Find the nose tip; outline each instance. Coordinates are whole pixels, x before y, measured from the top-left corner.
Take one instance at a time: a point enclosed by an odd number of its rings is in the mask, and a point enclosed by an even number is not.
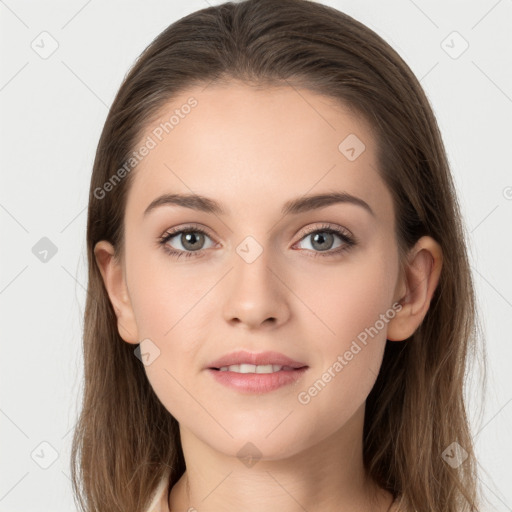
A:
[[[259,328],[263,326],[272,327],[285,320],[288,317],[286,299],[283,293],[283,287],[275,273],[268,264],[266,256],[263,252],[249,264],[242,256],[235,264],[235,268],[228,287],[227,297],[224,311],[226,320],[233,324],[244,324],[250,329]]]

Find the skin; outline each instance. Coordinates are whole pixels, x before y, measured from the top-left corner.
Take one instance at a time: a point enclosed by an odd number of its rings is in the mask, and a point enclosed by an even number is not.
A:
[[[140,138],[141,142],[192,95],[199,103],[137,166],[125,213],[125,260],[116,261],[112,245],[104,240],[95,246],[95,256],[118,319],[119,334],[127,343],[136,344],[149,337],[161,354],[144,370],[160,401],[179,422],[187,471],[172,489],[169,505],[171,510],[230,511],[388,511],[392,496],[367,479],[362,458],[362,438],[365,402],[379,372],[386,340],[401,341],[411,336],[425,316],[439,278],[442,258],[441,247],[430,237],[422,237],[409,253],[406,271],[400,275],[392,196],[377,172],[374,135],[369,125],[334,100],[303,89],[276,87],[257,90],[237,82],[190,89],[174,99]],[[214,359],[241,348],[254,352],[275,350],[310,366],[301,381],[264,394],[245,394],[218,384],[204,368]],[[307,405],[298,402],[298,393],[307,390],[349,347],[358,334],[371,326],[397,302],[402,308]],[[157,242],[169,229],[194,222],[207,230],[202,257],[172,259]],[[343,190],[368,202],[375,215],[354,204],[342,203],[294,215],[280,215],[284,202],[304,195]],[[144,217],[143,212],[151,201],[165,192],[202,194],[217,200],[229,211],[225,216],[170,205],[159,207]],[[314,245],[313,236],[304,234],[305,228],[320,228],[325,223],[348,230],[359,242],[342,253],[328,256]],[[350,134],[356,134],[367,148],[352,162],[337,147]],[[264,252],[249,264],[235,250],[249,234],[258,242]],[[249,440],[259,450],[260,458],[249,468],[236,454]],[[179,234],[166,243],[176,250],[187,251]],[[345,243],[335,235],[328,249],[332,251]]]

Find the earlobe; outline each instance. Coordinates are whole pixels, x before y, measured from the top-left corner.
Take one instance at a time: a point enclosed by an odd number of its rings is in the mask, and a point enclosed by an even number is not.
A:
[[[129,343],[135,344],[139,343],[137,329],[133,311],[129,297],[122,265],[115,257],[115,250],[111,243],[103,240],[95,244],[94,252],[95,258],[111,303],[117,317],[117,325],[119,333],[122,339]]]
[[[401,309],[388,324],[387,339],[391,341],[402,341],[412,336],[423,320],[429,308],[432,297],[438,284],[441,272],[443,256],[441,246],[431,237],[425,236],[420,238],[410,252],[403,279],[398,301],[402,305]]]

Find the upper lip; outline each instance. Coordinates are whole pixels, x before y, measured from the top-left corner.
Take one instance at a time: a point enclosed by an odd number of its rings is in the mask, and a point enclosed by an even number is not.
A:
[[[226,366],[243,364],[262,365],[268,365],[270,364],[284,366],[289,366],[295,368],[300,368],[306,366],[305,364],[294,360],[278,352],[268,351],[257,353],[252,353],[244,350],[240,350],[225,355],[209,363],[206,368],[210,369],[213,368],[218,369]]]

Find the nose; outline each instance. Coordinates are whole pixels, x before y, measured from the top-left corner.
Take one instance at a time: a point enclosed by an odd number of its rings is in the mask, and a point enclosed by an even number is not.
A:
[[[274,328],[286,322],[290,316],[289,299],[289,291],[278,269],[270,260],[269,251],[264,249],[256,259],[246,258],[235,252],[233,256],[234,267],[227,278],[227,283],[224,292],[223,316],[227,322],[234,325],[239,324],[251,330],[263,327]]]

